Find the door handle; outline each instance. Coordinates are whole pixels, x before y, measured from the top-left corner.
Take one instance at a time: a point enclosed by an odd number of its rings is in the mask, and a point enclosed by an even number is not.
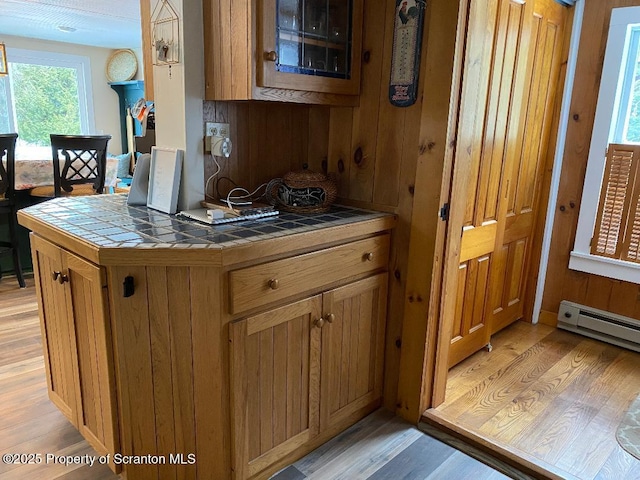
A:
[[[276,62],[278,58],[278,56],[276,52],[274,51],[270,51],[265,53],[265,59],[268,61],[272,62]]]
[[[64,274],[59,274],[58,279],[58,281],[61,285],[69,281],[69,279],[68,275]]]

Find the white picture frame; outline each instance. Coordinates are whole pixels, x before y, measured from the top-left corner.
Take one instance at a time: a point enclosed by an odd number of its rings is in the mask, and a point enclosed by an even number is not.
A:
[[[170,214],[175,214],[177,210],[178,196],[182,166],[183,150],[176,149],[152,146],[147,201],[147,207]]]

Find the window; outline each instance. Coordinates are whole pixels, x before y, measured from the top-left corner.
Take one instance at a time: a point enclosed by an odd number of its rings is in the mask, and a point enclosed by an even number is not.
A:
[[[0,78],[0,132],[17,132],[19,136],[16,148],[16,157],[20,159],[45,159],[51,157],[49,135],[53,133],[64,134],[90,134],[93,130],[93,111],[90,88],[89,60],[85,57],[47,52],[40,52],[7,48],[10,75]]]
[[[640,7],[613,8],[611,18],[588,162],[575,242],[569,265],[573,269],[636,283],[640,283],[640,82]]]

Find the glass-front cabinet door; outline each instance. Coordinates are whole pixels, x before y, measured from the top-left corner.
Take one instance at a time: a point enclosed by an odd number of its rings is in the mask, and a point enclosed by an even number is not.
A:
[[[362,41],[362,0],[262,0],[262,69],[258,69],[258,86],[280,88],[350,95],[359,94],[361,49]]]

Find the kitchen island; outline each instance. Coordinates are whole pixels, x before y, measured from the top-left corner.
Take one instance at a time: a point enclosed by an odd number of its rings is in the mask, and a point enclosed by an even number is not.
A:
[[[165,478],[264,478],[333,437],[381,404],[390,230],[395,226],[395,216],[335,205],[327,214],[305,215],[286,213],[270,219],[217,226],[204,225],[142,207],[127,206],[125,195],[105,195],[89,197],[59,198],[19,211],[19,222],[30,230],[50,398],[116,471],[122,469],[129,480]]]

